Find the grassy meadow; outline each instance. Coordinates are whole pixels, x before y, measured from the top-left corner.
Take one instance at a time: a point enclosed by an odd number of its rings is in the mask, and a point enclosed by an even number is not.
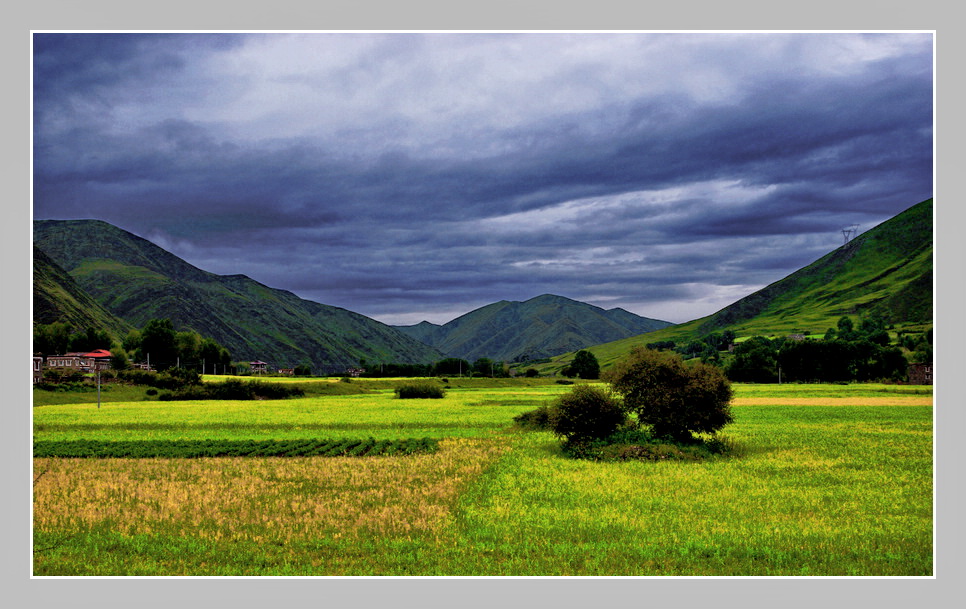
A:
[[[307,390],[305,398],[251,402],[162,402],[138,399],[57,404],[56,396],[35,395],[35,440],[119,440],[349,438],[432,438],[440,441],[437,453],[371,457],[240,457],[165,459],[34,459],[34,575],[44,575],[557,576],[929,576],[933,574],[933,424],[931,387],[880,385],[735,385],[734,422],[723,431],[739,452],[701,462],[672,461],[599,463],[566,459],[552,434],[513,429],[512,418],[570,389],[546,379],[513,380],[451,379],[443,400],[398,400],[393,395],[394,380],[341,383],[361,392],[341,395]]]

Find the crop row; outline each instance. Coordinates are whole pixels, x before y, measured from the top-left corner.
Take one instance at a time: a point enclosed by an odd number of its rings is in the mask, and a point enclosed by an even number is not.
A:
[[[377,456],[404,455],[435,452],[438,448],[438,440],[427,438],[418,439],[378,440],[371,438],[363,439],[235,440],[185,440],[151,441],[145,440],[123,441],[71,440],[34,442],[34,458],[60,457],[65,458],[176,458],[217,457],[287,457],[320,456],[330,457],[345,456]]]

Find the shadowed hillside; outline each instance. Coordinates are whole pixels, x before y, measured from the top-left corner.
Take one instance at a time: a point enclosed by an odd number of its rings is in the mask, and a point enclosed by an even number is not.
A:
[[[379,322],[344,309],[304,300],[287,291],[271,288],[242,275],[221,276],[203,271],[148,241],[104,222],[91,220],[75,221],[44,220],[34,222],[34,244],[70,274],[79,287],[114,315],[139,328],[152,318],[169,318],[178,330],[191,329],[224,345],[236,360],[261,359],[281,368],[310,362],[316,369],[331,371],[358,363],[363,358],[371,362],[429,363],[441,357],[437,351]]]
[[[83,330],[90,327],[106,330],[114,339],[122,340],[131,329],[131,325],[114,316],[79,287],[71,276],[40,250],[35,247],[33,251],[33,323],[38,324],[50,324],[56,322],[66,322],[76,330]]]

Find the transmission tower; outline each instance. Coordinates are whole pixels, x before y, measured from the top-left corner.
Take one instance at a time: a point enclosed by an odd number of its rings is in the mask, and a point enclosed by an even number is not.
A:
[[[856,236],[858,228],[858,224],[852,224],[850,227],[844,228],[841,231],[843,235],[844,240],[844,244],[847,244],[850,240]]]

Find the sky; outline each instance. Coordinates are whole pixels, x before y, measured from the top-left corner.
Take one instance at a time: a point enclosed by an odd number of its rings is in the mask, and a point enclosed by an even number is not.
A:
[[[822,257],[845,242],[842,230],[857,224],[859,234],[933,195],[933,33],[565,32],[256,32],[248,33],[33,33],[33,219],[100,219],[148,239],[202,269],[219,274],[242,274],[313,301],[345,308],[389,324],[442,323],[497,300],[524,300],[548,293],[678,324],[708,315]]]

